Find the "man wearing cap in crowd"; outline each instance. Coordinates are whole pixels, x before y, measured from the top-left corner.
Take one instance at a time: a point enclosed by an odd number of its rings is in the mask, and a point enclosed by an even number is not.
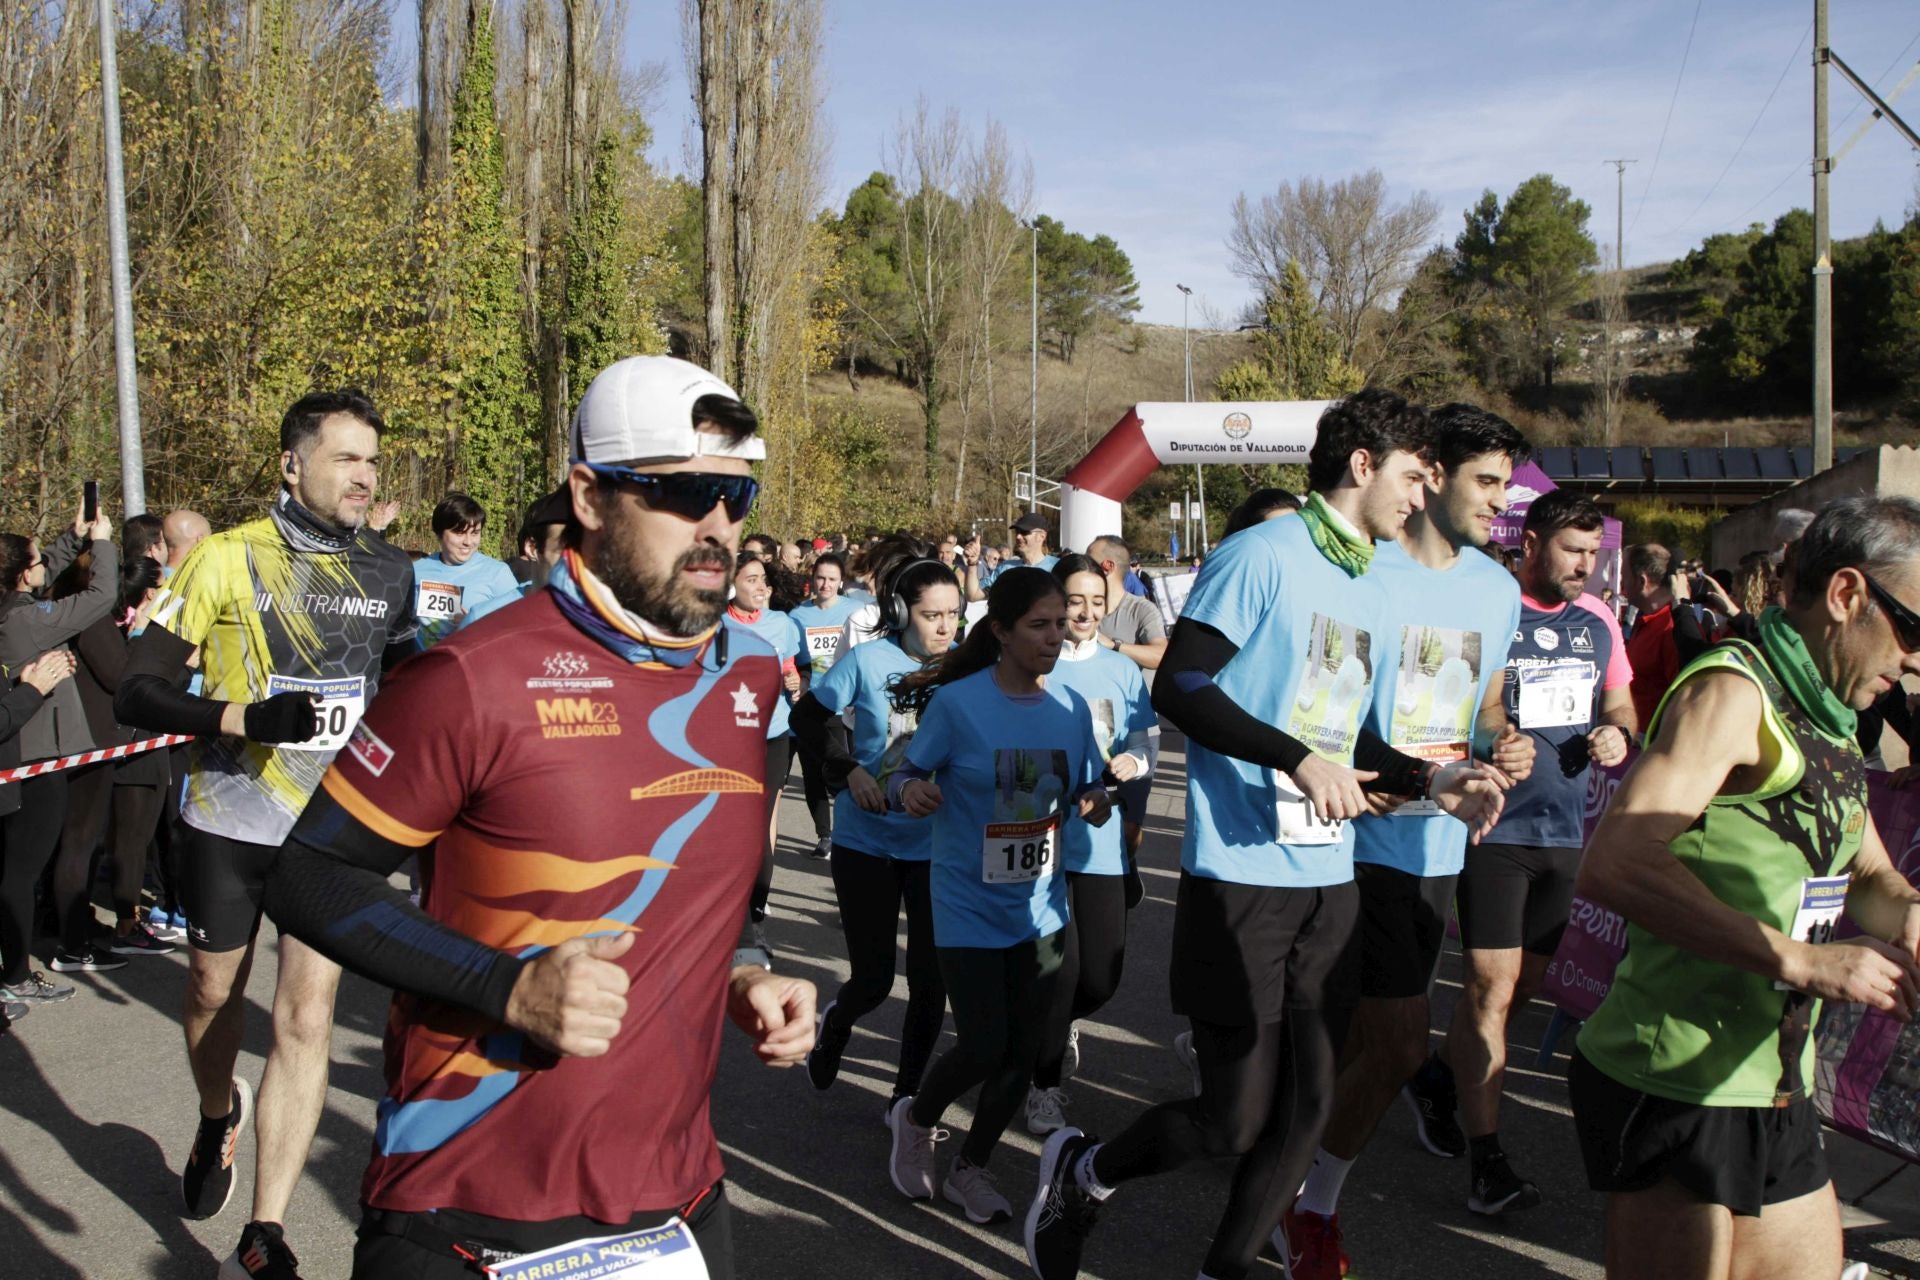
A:
[[[612,365],[589,385],[575,418],[563,551],[546,587],[406,663],[372,705],[290,838],[268,889],[269,909],[283,929],[398,994],[388,1023],[386,1092],[366,1178],[354,1276],[460,1277],[510,1258],[539,1267],[595,1238],[614,1237],[696,1257],[690,1274],[733,1277],[726,1188],[708,1110],[725,1015],[746,1032],[762,1062],[783,1067],[804,1060],[814,1038],[814,988],[742,945],[764,837],[765,728],[782,685],[772,645],[724,616],[734,555],[757,490],[750,466],[765,455],[755,416],[719,379],[677,358],[635,356]],[[419,907],[387,881],[406,856],[430,843]]]
[[[1051,570],[1058,558],[1047,551],[1050,530],[1045,518],[1035,512],[1028,512],[1013,523],[1015,557],[1002,561],[991,569],[984,569],[976,562],[969,563],[966,581],[967,598],[971,601],[982,601],[996,578],[1008,569],[1025,566]]]

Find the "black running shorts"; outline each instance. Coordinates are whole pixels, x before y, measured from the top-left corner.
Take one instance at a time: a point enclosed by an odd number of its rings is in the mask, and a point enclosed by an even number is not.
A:
[[[1287,1008],[1350,1009],[1358,997],[1357,956],[1351,945],[1358,917],[1358,893],[1353,883],[1311,888],[1281,888],[1243,885],[1182,873],[1177,894],[1170,977],[1173,1010],[1183,1016],[1232,1027],[1278,1023]]]
[[[1468,847],[1456,890],[1462,946],[1474,950],[1522,949],[1537,955],[1552,956],[1568,921],[1581,851],[1577,848],[1550,848],[1484,843]]]
[[[1765,1206],[1789,1201],[1819,1190],[1830,1182],[1818,1115],[1809,1096],[1803,1094],[1784,1107],[1727,1107],[1690,1104],[1647,1094],[1615,1081],[1575,1051],[1569,1075],[1571,1101],[1589,1182],[1594,1190],[1606,1193],[1643,1191],[1669,1178],[1706,1202],[1723,1206],[1740,1216],[1759,1217]]]
[[[1454,896],[1455,876],[1422,877],[1379,864],[1356,863],[1354,870],[1359,899],[1359,922],[1354,939],[1359,952],[1359,994],[1368,999],[1397,999],[1426,995],[1444,945],[1446,920]]]
[[[183,859],[183,905],[187,913],[190,946],[205,952],[229,952],[246,946],[256,932],[262,915],[266,878],[280,852],[280,847],[236,840],[201,830],[183,822],[180,828],[187,836]]]

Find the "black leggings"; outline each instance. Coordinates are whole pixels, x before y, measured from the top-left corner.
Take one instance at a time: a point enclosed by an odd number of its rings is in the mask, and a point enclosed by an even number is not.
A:
[[[872,855],[837,844],[832,849],[831,869],[851,972],[834,997],[829,1019],[836,1034],[849,1032],[857,1020],[883,1003],[892,990],[895,974],[898,922],[903,902],[907,920],[906,971],[909,997],[901,1032],[900,1057],[893,1093],[895,1097],[916,1093],[945,1018],[946,990],[934,944],[929,887],[931,863],[927,861],[903,861]]]
[[[162,814],[157,824],[155,846],[157,857],[154,867],[158,907],[169,913],[181,911],[183,884],[181,857],[187,839],[180,820],[180,799],[188,768],[186,745],[179,745],[166,749],[169,759],[169,781],[162,794]]]
[[[826,839],[832,833],[832,802],[826,780],[824,759],[796,740],[796,754],[800,761],[805,799],[812,821],[816,839]]]
[[[1067,872],[1071,914],[1065,930],[1064,956],[1056,984],[1052,1011],[1042,1041],[1033,1083],[1040,1088],[1059,1086],[1071,1022],[1094,1014],[1112,999],[1122,978],[1126,940],[1125,876]]]
[[[931,1066],[909,1113],[914,1125],[935,1126],[948,1107],[976,1084],[980,1085],[974,1123],[961,1148],[961,1156],[975,1166],[985,1166],[1008,1123],[1024,1101],[1063,953],[1064,930],[1005,948],[936,948],[953,1013],[958,1043]]]
[[[112,891],[117,920],[133,921],[144,878],[147,845],[157,825],[163,801],[162,787],[112,784],[116,768],[111,762],[76,771],[69,784],[67,815],[54,868],[53,893],[63,949],[73,953],[85,947],[94,933],[95,921],[90,891],[96,851],[104,835],[111,835],[108,849],[114,868]]]
[[[767,739],[766,751],[765,793],[766,797],[763,830],[763,853],[760,870],[750,901],[752,920],[757,923],[765,918],[774,872],[774,854],[772,838],[772,818],[777,809],[790,767],[793,739],[789,733]]]
[[[34,890],[58,844],[66,814],[69,779],[65,770],[29,778],[21,783],[21,808],[0,820],[0,921],[0,957],[5,962],[0,979],[10,986],[24,981],[30,972]]]
[[[1094,1175],[1107,1186],[1172,1170],[1201,1157],[1240,1156],[1225,1209],[1202,1270],[1217,1280],[1240,1280],[1252,1270],[1263,1247],[1299,1189],[1313,1159],[1332,1105],[1338,1056],[1351,1010],[1287,1009],[1281,1022],[1252,1026],[1231,1026],[1191,1020],[1203,1087],[1197,1097],[1152,1107],[1095,1154]]]

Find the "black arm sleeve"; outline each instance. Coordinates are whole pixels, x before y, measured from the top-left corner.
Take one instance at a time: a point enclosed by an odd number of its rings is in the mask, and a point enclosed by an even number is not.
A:
[[[509,996],[525,961],[468,937],[427,915],[387,880],[416,849],[387,840],[362,824],[322,791],[316,792],[274,864],[266,884],[266,911],[276,924],[350,971],[397,990],[457,1005],[504,1022]]]
[[[824,760],[826,779],[830,787],[837,791],[845,788],[847,778],[860,764],[852,753],[846,725],[841,717],[828,711],[810,691],[794,705],[790,714],[790,724],[799,743]]]
[[[1699,615],[1689,602],[1675,601],[1673,605],[1673,638],[1680,666],[1686,666],[1712,646],[1714,642],[1704,629]]]
[[[0,696],[0,744],[12,739],[39,710],[44,700],[43,695],[33,686],[23,682],[4,692],[4,696]]]
[[[1238,652],[1238,647],[1215,628],[1185,618],[1177,622],[1152,687],[1153,708],[1194,742],[1216,752],[1256,764],[1290,772],[1306,758],[1309,749],[1299,740],[1249,714],[1214,683],[1214,678]]]
[[[131,645],[113,702],[115,718],[122,724],[152,732],[209,736],[219,735],[221,717],[227,703],[190,694],[176,684],[194,647],[162,627],[149,626]]]
[[[1155,710],[1202,747],[1255,764],[1290,772],[1306,758],[1310,749],[1294,737],[1246,712],[1215,684],[1213,678],[1239,651],[1218,629],[1185,618],[1176,623],[1165,656],[1153,682],[1152,701]],[[1367,731],[1362,731],[1356,752],[1356,767],[1381,774],[1362,787],[1392,794],[1411,794],[1418,790],[1422,762],[1395,750]]]

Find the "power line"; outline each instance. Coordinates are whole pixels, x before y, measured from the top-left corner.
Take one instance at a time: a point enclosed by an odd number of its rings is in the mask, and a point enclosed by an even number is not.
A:
[[[1671,235],[1686,228],[1711,198],[1727,176],[1764,117],[1771,104],[1793,67],[1812,32],[1813,26],[1811,21],[1795,47],[1775,84],[1721,173],[1693,209],[1673,227],[1663,234]]]
[[[1629,229],[1636,227],[1659,167],[1660,160],[1676,106],[1704,0],[1696,0],[1696,5],[1690,25],[1666,118],[1649,172],[1649,176],[1636,209],[1635,218]]]
[[[1812,159],[1808,157],[1798,162],[1766,193],[1747,207],[1740,215],[1730,221],[1744,225],[1748,215],[1766,203],[1784,186],[1796,176],[1804,176]],[[1902,50],[1873,81],[1877,88],[1920,42],[1919,32]],[[1865,99],[1855,94],[1855,104],[1834,128],[1842,127],[1865,103]]]

